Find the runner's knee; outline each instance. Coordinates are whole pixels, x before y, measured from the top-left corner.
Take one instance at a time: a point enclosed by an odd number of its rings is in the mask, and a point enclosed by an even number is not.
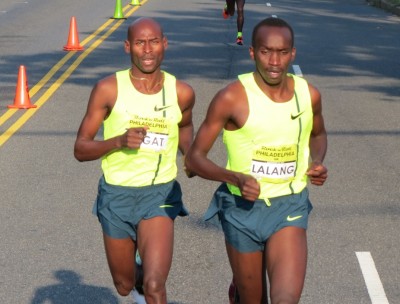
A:
[[[301,292],[300,294],[288,292],[287,290],[285,291],[281,290],[283,291],[272,293],[271,294],[271,304],[295,304],[299,303],[301,295]]]
[[[152,276],[148,278],[145,278],[144,282],[144,286],[145,294],[149,296],[158,294],[166,292],[165,291],[165,280],[161,278],[158,276]]]
[[[134,282],[131,280],[125,280],[115,279],[114,282],[115,287],[119,295],[123,296],[127,296],[131,292],[134,287]]]

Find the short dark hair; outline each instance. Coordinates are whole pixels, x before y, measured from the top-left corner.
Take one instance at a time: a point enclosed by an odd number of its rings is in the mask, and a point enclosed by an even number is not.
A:
[[[274,17],[269,17],[261,21],[254,27],[252,35],[252,46],[255,47],[255,44],[256,36],[260,28],[265,26],[286,28],[290,31],[292,39],[291,47],[295,46],[294,45],[294,32],[291,26],[284,20],[280,18]]]

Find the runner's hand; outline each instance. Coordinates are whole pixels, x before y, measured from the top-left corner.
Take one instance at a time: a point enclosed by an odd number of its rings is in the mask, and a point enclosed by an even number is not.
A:
[[[255,201],[259,197],[260,193],[260,186],[256,179],[252,176],[250,175],[240,174],[239,177],[239,184],[238,186],[241,192],[242,197],[247,200],[251,201]]]
[[[327,173],[328,171],[326,167],[320,162],[312,162],[307,172],[306,173],[307,176],[309,176],[311,184],[319,186],[322,186],[325,182],[327,178]]]
[[[148,127],[140,127],[138,128],[130,128],[122,135],[121,136],[121,146],[126,148],[133,149],[138,149],[142,143],[147,133]]]

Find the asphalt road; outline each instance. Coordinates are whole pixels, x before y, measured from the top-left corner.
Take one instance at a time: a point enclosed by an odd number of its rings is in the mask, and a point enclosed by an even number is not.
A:
[[[253,69],[248,50],[252,27],[263,18],[274,14],[292,23],[296,36],[297,57],[294,64],[299,66],[305,78],[319,88],[323,97],[323,109],[329,136],[329,149],[326,161],[331,176],[323,188],[309,187],[314,208],[309,227],[309,264],[301,304],[321,304],[400,303],[400,193],[399,189],[400,157],[400,79],[399,74],[400,18],[370,6],[363,0],[335,1],[310,0],[300,1],[270,1],[248,0],[245,6],[244,47],[234,45],[236,19],[223,20],[221,16],[222,1],[168,0],[147,0],[139,7],[129,6],[130,1],[124,0],[123,5],[127,20],[113,20],[115,2],[107,0],[67,1],[34,0],[20,1],[2,0],[0,4],[0,209],[0,303],[10,304],[69,303],[131,303],[130,299],[119,297],[114,289],[104,254],[100,226],[91,211],[100,174],[100,162],[78,163],[73,156],[73,146],[77,129],[84,113],[91,88],[98,79],[129,66],[129,58],[122,50],[128,24],[136,17],[153,16],[163,25],[169,44],[163,68],[191,84],[196,92],[195,123],[196,129],[204,117],[209,101],[216,92],[239,74]],[[178,178],[182,185],[185,201],[192,216],[176,221],[175,255],[168,283],[169,304],[227,303],[227,289],[231,278],[221,232],[203,223],[202,217],[217,183],[194,178],[189,180],[180,172]],[[38,109],[10,111],[6,106],[13,103],[19,65],[26,66],[31,99]],[[77,19],[80,41],[86,50],[72,54],[61,50],[67,41],[71,16]],[[211,153],[212,158],[221,164],[225,162],[223,146],[219,141]]]

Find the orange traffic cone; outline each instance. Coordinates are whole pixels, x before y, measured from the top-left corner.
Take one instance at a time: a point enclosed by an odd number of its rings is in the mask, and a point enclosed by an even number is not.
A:
[[[21,65],[19,68],[18,78],[17,82],[16,91],[16,95],[14,99],[14,104],[12,105],[8,105],[8,108],[27,109],[32,108],[36,108],[37,106],[31,104],[30,99],[26,71],[25,66]]]
[[[83,47],[80,45],[79,40],[77,26],[75,17],[71,17],[69,35],[67,43],[63,48],[66,51],[79,51],[83,50]]]

